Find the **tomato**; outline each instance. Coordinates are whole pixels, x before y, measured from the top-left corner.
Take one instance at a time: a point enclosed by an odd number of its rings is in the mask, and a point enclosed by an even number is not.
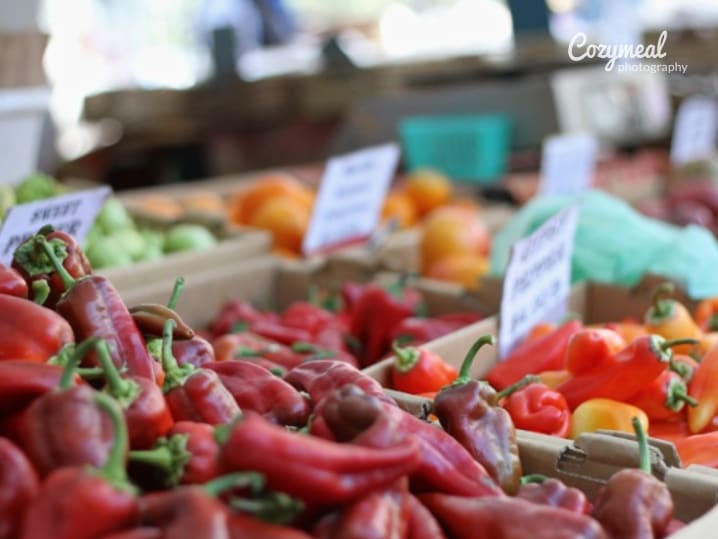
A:
[[[469,253],[446,256],[435,261],[427,269],[426,276],[436,279],[460,284],[469,289],[478,289],[480,278],[488,272],[489,266],[489,262],[487,258],[483,256]]]
[[[423,228],[420,247],[423,268],[427,272],[432,264],[443,258],[454,255],[478,255],[485,256],[489,253],[491,241],[490,234],[486,226],[480,219],[476,213],[462,208],[450,207],[437,209],[427,217]]]
[[[308,227],[310,219],[310,210],[305,203],[289,196],[279,196],[266,202],[254,213],[252,218],[249,222],[250,225],[267,230],[272,234],[274,247],[280,250],[300,253],[304,235]]]
[[[420,215],[424,215],[448,202],[452,195],[452,186],[450,180],[440,173],[429,169],[420,169],[407,176],[404,188],[406,194],[412,201],[417,211]]]
[[[391,219],[396,219],[400,228],[408,228],[415,224],[417,220],[417,211],[411,199],[404,192],[395,190],[388,194],[384,202],[381,216],[383,221],[387,221]]]
[[[267,202],[283,196],[291,198],[308,210],[314,201],[312,192],[291,175],[279,172],[275,172],[258,177],[247,189],[238,192],[233,195],[229,204],[229,216],[231,221],[237,224],[251,224],[257,214]]]

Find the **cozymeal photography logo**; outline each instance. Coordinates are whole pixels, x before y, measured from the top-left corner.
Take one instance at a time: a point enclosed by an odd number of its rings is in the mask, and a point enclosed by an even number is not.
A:
[[[568,45],[568,55],[571,60],[576,62],[588,59],[603,59],[607,60],[604,67],[606,71],[629,72],[645,71],[654,73],[658,72],[677,73],[686,74],[688,64],[651,62],[640,62],[640,60],[664,60],[668,54],[665,50],[668,33],[664,30],[659,36],[656,43],[642,44],[605,44],[589,42],[587,34],[580,32],[573,36]]]

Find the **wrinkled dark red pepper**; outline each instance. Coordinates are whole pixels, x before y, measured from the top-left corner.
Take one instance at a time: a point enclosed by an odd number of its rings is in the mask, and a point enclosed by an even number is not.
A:
[[[516,496],[529,502],[565,509],[577,513],[589,515],[592,511],[592,506],[583,492],[575,488],[566,486],[562,481],[539,476],[539,480],[535,482],[536,476],[525,476],[522,480],[521,486]]]

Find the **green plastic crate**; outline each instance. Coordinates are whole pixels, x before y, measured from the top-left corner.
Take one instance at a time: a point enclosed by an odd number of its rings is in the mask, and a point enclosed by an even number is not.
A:
[[[490,183],[505,173],[511,140],[511,121],[507,115],[473,115],[445,116],[410,117],[400,122],[399,129],[406,165],[410,171],[418,168],[429,167],[440,171],[457,181]]]

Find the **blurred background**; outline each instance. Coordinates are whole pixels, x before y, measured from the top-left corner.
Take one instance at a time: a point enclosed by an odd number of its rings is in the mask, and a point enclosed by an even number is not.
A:
[[[510,169],[532,168],[545,135],[580,125],[621,148],[664,141],[670,130],[671,109],[682,94],[716,92],[718,3],[709,0],[373,0],[330,2],[318,0],[72,0],[0,0],[0,79],[0,154],[11,161],[0,174],[4,182],[14,182],[33,170],[106,182],[117,189],[189,180],[289,164],[316,162],[331,154],[397,138],[401,119],[416,114],[504,112],[513,120]],[[662,30],[668,30],[665,64],[676,62],[688,65],[687,73],[607,73],[599,67],[569,60],[566,43],[579,31],[598,43],[654,42]]]

